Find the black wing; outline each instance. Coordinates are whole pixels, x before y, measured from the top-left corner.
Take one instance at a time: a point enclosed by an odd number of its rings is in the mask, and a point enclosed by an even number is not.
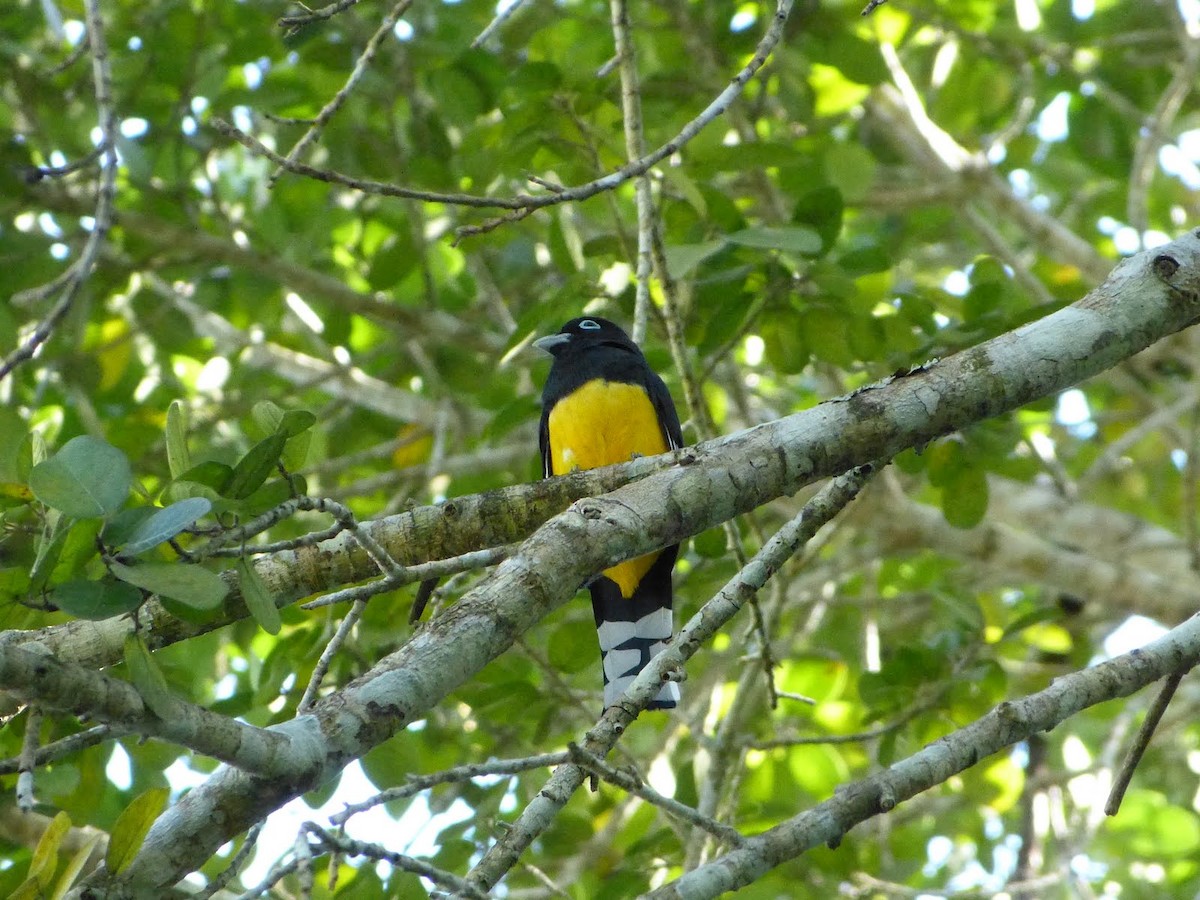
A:
[[[549,436],[549,416],[550,410],[548,406],[543,405],[539,428],[539,448],[541,457],[544,479],[552,476],[552,466]]]
[[[676,450],[683,447],[683,440],[680,421],[670,393],[662,379],[653,370],[648,370],[647,389],[653,404],[659,422],[662,427],[669,450]]]

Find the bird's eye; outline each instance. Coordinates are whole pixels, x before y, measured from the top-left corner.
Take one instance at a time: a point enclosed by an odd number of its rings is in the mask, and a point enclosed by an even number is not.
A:
[[[582,330],[600,330],[601,328],[600,324],[591,319],[584,319],[579,322],[579,328]]]

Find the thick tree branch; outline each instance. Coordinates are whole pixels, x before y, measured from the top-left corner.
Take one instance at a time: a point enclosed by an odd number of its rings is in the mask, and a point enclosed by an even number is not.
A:
[[[523,539],[554,514],[576,499],[603,494],[673,463],[675,453],[656,457],[643,457],[627,463],[451,499],[439,504],[423,506],[380,520],[361,523],[361,528],[403,565],[418,566],[432,560],[447,560],[481,548],[495,547]],[[306,547],[255,560],[256,569],[279,607],[285,607],[315,593],[338,589],[377,576],[378,567],[354,539],[344,534],[317,547]],[[132,618],[124,616],[100,621],[76,620],[35,630],[0,632],[0,646],[36,643],[50,653],[80,665],[101,668],[121,661],[125,637],[134,630]],[[220,613],[200,625],[172,616],[153,598],[139,610],[140,631],[153,651],[248,617],[236,569],[222,573],[231,589]]]
[[[785,526],[682,628],[669,647],[652,659],[630,686],[621,702],[607,709],[596,726],[585,735],[582,750],[597,756],[605,757],[628,726],[659,692],[663,681],[682,666],[705,643],[711,639],[794,553],[853,499],[872,472],[864,469],[846,473],[829,483]],[[467,882],[477,888],[491,888],[513,867],[521,854],[542,834],[584,781],[586,773],[580,765],[561,765],[511,826],[468,875]],[[699,813],[708,821],[712,817]]]
[[[668,468],[605,496],[581,502],[548,522],[485,582],[361,678],[316,704],[313,714],[325,742],[325,765],[293,778],[261,779],[225,767],[158,819],[138,857],[112,886],[145,890],[172,883],[266,813],[308,789],[416,719],[499,654],[550,611],[565,603],[588,576],[618,562],[679,541],[821,478],[926,442],[975,421],[1005,412],[1089,377],[1200,318],[1200,234],[1190,233],[1172,243],[1120,263],[1103,285],[1075,304],[969,350],[807,411],[685,451],[689,464]],[[313,568],[344,574],[344,556],[329,551],[314,555]],[[650,678],[663,675],[656,664],[686,642],[680,641],[650,664],[632,690],[654,691]],[[103,873],[92,884],[105,884]]]
[[[129,683],[26,648],[0,645],[0,682],[9,693],[45,708],[66,711],[137,733],[170,741],[246,770],[264,775],[289,774],[311,767],[317,746],[314,733],[298,718],[283,728],[264,730],[172,697],[170,716],[160,716],[148,707],[135,687]]]

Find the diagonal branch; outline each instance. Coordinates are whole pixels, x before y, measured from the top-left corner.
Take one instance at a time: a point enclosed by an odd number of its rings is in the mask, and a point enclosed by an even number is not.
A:
[[[677,669],[720,629],[811,536],[854,498],[871,472],[857,470],[839,477],[824,488],[741,569],[680,631],[669,648],[654,657],[629,688],[621,702],[607,709],[598,724],[586,735],[580,751],[602,759],[613,748],[627,727],[657,694],[669,672]],[[547,829],[588,775],[585,767],[575,763],[560,766],[499,841],[485,855],[468,876],[467,883],[477,888],[491,888],[515,865],[520,855]]]
[[[171,698],[171,715],[161,717],[149,708],[133,685],[118,679],[48,655],[19,647],[0,646],[0,683],[10,693],[43,708],[62,710],[114,725],[122,730],[170,741],[238,767],[267,776],[313,766],[315,742],[301,740],[300,719],[284,729],[261,729],[176,698]]]
[[[69,310],[93,270],[102,246],[113,223],[118,162],[116,143],[118,124],[113,104],[108,49],[100,7],[100,0],[85,0],[87,32],[93,63],[93,78],[99,127],[102,164],[93,223],[88,237],[78,258],[65,275],[55,280],[54,285],[63,284],[62,292],[51,310],[22,345],[0,361],[0,382],[21,363],[32,359],[38,348],[48,339]]]
[[[116,878],[102,871],[91,882],[150,892],[171,884],[204,862],[218,847],[280,805],[315,786],[416,719],[510,647],[519,636],[570,599],[589,576],[616,563],[674,543],[827,476],[881,458],[1048,395],[1095,374],[1200,319],[1200,233],[1189,233],[1172,243],[1123,261],[1103,284],[1075,304],[958,354],[812,409],[691,449],[682,462],[605,496],[578,503],[543,526],[487,580],[363,676],[315,704],[311,718],[324,750],[323,765],[283,778],[259,778],[225,767],[174,805],[155,823],[136,859]],[[666,669],[690,643],[685,636],[653,660],[631,689],[630,702],[654,694]],[[341,569],[342,562],[329,554],[319,556],[320,568]]]
[[[360,54],[349,77],[343,86],[321,110],[302,137],[293,146],[286,158],[287,162],[292,163],[299,159],[305,150],[318,139],[327,124],[346,101],[371,64],[382,42],[391,35],[398,21],[412,4],[413,0],[399,0],[387,14]],[[282,170],[278,168],[271,176],[272,183],[278,178]]]
[[[781,39],[793,0],[777,0],[778,5],[769,27],[750,60],[731,80],[729,85],[671,139],[653,151],[600,178],[584,184],[536,196],[522,194],[509,198],[461,194],[448,194],[414,189],[389,183],[360,179],[330,170],[316,168],[284,157],[222,119],[213,118],[210,123],[219,133],[239,142],[253,153],[267,159],[285,171],[366,193],[458,206],[509,210],[521,217],[541,208],[587,199],[644,174],[660,162],[678,151],[725,111],[742,92],[745,85],[762,67]],[[489,229],[489,224],[461,229],[462,235]]]
[[[1058,678],[1048,689],[1015,701],[1004,701],[981,719],[938,740],[917,753],[879,773],[842,788],[832,798],[747,841],[741,846],[646,896],[655,900],[706,900],[751,883],[768,870],[823,844],[836,845],[852,827],[874,816],[891,811],[897,805],[971,767],[988,756],[1042,731],[1048,731],[1079,711],[1102,702],[1129,695],[1164,676],[1185,671],[1200,662],[1200,615],[1196,615],[1149,645],[1096,666]]]

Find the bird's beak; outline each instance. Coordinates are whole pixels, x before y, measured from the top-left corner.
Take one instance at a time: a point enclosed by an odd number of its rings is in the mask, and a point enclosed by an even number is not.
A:
[[[571,338],[569,334],[558,333],[542,337],[532,342],[532,346],[552,355],[555,349],[569,342]]]

